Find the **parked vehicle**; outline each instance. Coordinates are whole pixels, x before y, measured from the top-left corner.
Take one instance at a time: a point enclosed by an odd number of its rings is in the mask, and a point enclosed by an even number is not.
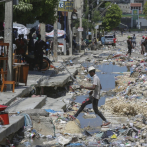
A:
[[[105,45],[113,45],[114,43],[113,42],[114,36],[112,35],[107,35],[103,36],[105,37]]]

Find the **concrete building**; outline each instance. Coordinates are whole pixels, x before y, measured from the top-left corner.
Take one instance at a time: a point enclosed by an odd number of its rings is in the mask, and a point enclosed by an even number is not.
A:
[[[131,14],[133,9],[138,9],[140,14],[142,14],[142,3],[131,3],[130,6],[131,10],[130,12]]]
[[[123,13],[130,13],[130,3],[126,4],[121,3],[123,4],[118,4],[119,8],[121,9]]]

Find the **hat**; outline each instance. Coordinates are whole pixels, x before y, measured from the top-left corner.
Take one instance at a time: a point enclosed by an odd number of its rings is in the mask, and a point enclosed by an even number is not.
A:
[[[130,36],[127,37],[130,38]]]
[[[92,66],[88,68],[88,72],[89,72],[93,70],[94,70],[96,69]]]

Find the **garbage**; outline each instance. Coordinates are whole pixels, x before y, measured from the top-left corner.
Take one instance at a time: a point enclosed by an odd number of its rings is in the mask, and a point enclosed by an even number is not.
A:
[[[92,118],[96,118],[96,116],[97,115],[93,114],[84,113],[84,114],[83,118],[87,119]]]
[[[65,146],[65,145],[70,147],[75,146],[105,146],[124,147],[147,146],[147,142],[146,138],[147,134],[147,62],[147,56],[146,52],[143,56],[137,54],[140,54],[140,44],[138,43],[136,44],[136,48],[134,49],[131,57],[126,56],[127,50],[127,45],[126,38],[122,36],[118,33],[118,40],[121,41],[116,44],[116,49],[110,46],[103,46],[102,49],[106,49],[96,52],[94,56],[90,53],[86,53],[90,55],[84,57],[86,58],[80,60],[83,62],[84,66],[78,69],[78,74],[76,75],[76,79],[79,84],[78,86],[76,82],[71,85],[65,87],[69,87],[69,91],[66,95],[72,95],[74,99],[66,99],[62,100],[66,106],[64,110],[66,109],[66,113],[65,111],[61,113],[57,111],[50,109],[45,109],[46,113],[47,112],[51,114],[45,117],[52,118],[52,121],[48,120],[51,124],[50,128],[43,127],[42,123],[46,118],[42,117],[46,115],[41,115],[35,125],[33,116],[31,119],[25,115],[25,119],[26,125],[24,131],[25,136],[25,140],[21,141],[22,144],[26,143],[29,147],[28,139],[31,139],[32,137],[39,138],[44,138],[48,140],[43,142],[43,145],[48,146]],[[88,95],[89,90],[83,89],[81,90],[79,85],[84,85],[86,87],[91,87],[92,85],[91,79],[86,75],[88,74],[87,69],[90,65],[94,65],[96,67],[96,71],[100,76],[110,76],[114,77],[115,81],[115,88],[109,91],[105,91],[101,92],[101,96],[106,97],[105,104],[99,108],[109,121],[111,121],[111,125],[104,127],[99,128],[99,132],[91,133],[89,132],[93,129],[95,132],[95,128],[93,126],[81,128],[80,123],[77,119],[73,119],[73,116],[82,104],[74,102],[75,98],[79,95]],[[93,109],[85,108],[83,112],[84,112],[84,118],[90,118],[91,123],[96,116],[97,115],[93,114]],[[119,67],[123,66],[125,68],[126,72],[119,70],[116,73],[113,65]],[[41,132],[40,129],[49,130],[53,133]],[[137,39],[139,38],[141,41],[141,33],[136,33]],[[101,65],[108,65],[108,67],[99,69]],[[69,62],[73,69],[74,66],[72,61]],[[47,127],[50,124],[45,123]],[[82,134],[83,131],[88,133]],[[127,31],[124,35],[128,35]],[[33,120],[32,124],[30,120]],[[65,89],[68,91],[68,88]]]
[[[58,143],[62,145],[65,145],[71,142],[72,138],[71,137],[65,138],[63,136],[59,136],[57,139]]]
[[[79,143],[71,143],[66,146],[68,147],[77,147],[75,146],[79,147],[82,147],[86,145]]]

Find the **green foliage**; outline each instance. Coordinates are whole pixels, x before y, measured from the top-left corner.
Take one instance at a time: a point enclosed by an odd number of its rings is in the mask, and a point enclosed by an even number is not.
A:
[[[54,17],[55,12],[55,8],[56,8],[58,4],[58,0],[19,0],[19,5],[13,6],[13,16],[14,21],[15,21],[22,24],[33,23],[37,20],[42,23],[48,23],[53,24],[56,19],[55,15]],[[0,14],[0,21],[4,21],[4,4],[0,3],[0,12],[3,12],[1,13]]]
[[[78,18],[77,20],[73,20],[72,23],[72,25],[76,28],[78,28],[80,26],[80,22]]]
[[[85,12],[84,13],[84,18],[82,20],[83,27],[85,30],[90,29],[91,30],[95,30],[95,25],[100,19],[99,15],[100,15],[99,11],[95,10],[97,11],[92,11],[92,12],[91,16],[92,14],[91,20],[89,23],[88,21],[89,7],[87,7]]]
[[[32,4],[26,3],[22,1],[21,2],[20,0],[19,5],[14,5],[13,8],[14,11],[18,11],[16,10],[25,12],[28,11],[32,11],[33,9],[33,8]]]
[[[122,15],[122,11],[121,10],[118,6],[119,5],[114,4],[113,3],[109,9],[108,9],[104,18],[103,17],[103,21],[102,25],[104,26],[105,30],[110,31],[114,28],[118,26],[120,24]],[[107,7],[109,5],[107,2],[105,6]]]
[[[145,17],[147,20],[147,2],[145,3],[143,9],[144,7],[143,12],[145,15]]]
[[[34,23],[36,19],[37,20],[42,23],[42,22],[47,24],[48,23],[53,24],[56,19],[55,15],[54,17],[55,11],[56,6],[57,8],[58,0],[37,0],[39,1],[33,0],[20,0],[24,2],[22,3],[29,3],[28,6],[31,4],[33,9],[32,10],[30,5],[30,9],[29,6],[26,10],[22,9],[18,9],[20,8],[17,6],[13,6],[15,7],[14,12],[14,21],[18,21],[16,22],[24,24],[29,23]],[[24,6],[19,7],[21,8]],[[15,8],[18,7],[17,9]]]

